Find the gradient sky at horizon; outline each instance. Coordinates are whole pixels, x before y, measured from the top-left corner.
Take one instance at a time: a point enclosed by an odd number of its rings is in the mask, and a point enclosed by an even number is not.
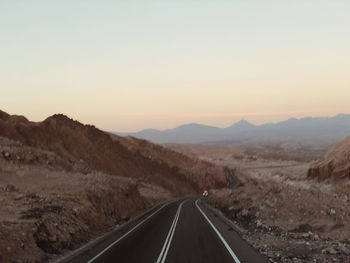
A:
[[[195,122],[224,127],[244,118],[256,124],[283,120],[292,117],[315,116],[330,116],[340,113],[350,113],[350,1],[300,0],[233,1],[185,0],[176,1],[162,0],[137,1],[77,0],[73,1],[21,0],[1,0],[0,8],[0,109],[11,114],[22,114],[34,121],[40,121],[55,113],[63,113],[82,122],[93,124],[102,129],[112,131],[135,131],[147,128],[165,129],[191,122]]]

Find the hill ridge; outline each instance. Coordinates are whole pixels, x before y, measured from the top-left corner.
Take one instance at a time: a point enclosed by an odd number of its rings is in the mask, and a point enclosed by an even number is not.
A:
[[[341,113],[332,117],[317,117],[291,118],[285,121],[255,125],[245,120],[241,120],[226,128],[221,128],[204,124],[192,123],[179,126],[173,129],[161,130],[154,130],[150,129],[134,133],[114,133],[124,137],[128,135],[147,140],[159,143],[206,143],[225,142],[229,143],[230,141],[244,143],[268,141],[279,141],[289,139],[301,141],[307,141],[324,140],[328,143],[333,143],[337,141],[342,140],[350,134],[350,114]]]

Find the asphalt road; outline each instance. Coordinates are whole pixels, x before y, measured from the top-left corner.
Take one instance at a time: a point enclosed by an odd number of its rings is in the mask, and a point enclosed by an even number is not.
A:
[[[93,243],[62,261],[62,263],[77,263],[86,262],[90,263],[113,262],[127,263],[140,262],[145,263],[150,262],[155,263],[172,262],[176,263],[197,262],[215,262],[267,263],[269,261],[258,253],[244,241],[243,241],[235,230],[211,210],[204,205],[202,201],[197,198],[188,198],[160,205],[149,211],[136,220],[117,230],[107,235],[103,238]]]

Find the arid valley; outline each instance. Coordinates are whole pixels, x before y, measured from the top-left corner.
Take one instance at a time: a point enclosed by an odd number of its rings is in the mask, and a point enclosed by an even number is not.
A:
[[[349,199],[349,168],[350,145],[348,139],[328,149],[328,145],[305,146],[295,141],[286,141],[270,143],[232,144],[155,144],[131,137],[121,137],[103,132],[90,125],[83,125],[63,115],[55,115],[39,123],[30,122],[24,116],[12,116],[1,111],[0,122],[1,171],[0,181],[1,197],[0,224],[0,253],[2,262],[37,262],[58,260],[70,251],[129,220],[157,203],[183,196],[200,195],[204,188],[209,190],[208,201],[221,216],[231,221],[239,235],[258,251],[272,262],[346,262],[350,255],[350,229],[347,223],[350,218]]]
[[[91,0],[58,1],[36,0],[0,0],[0,263],[350,263],[350,48],[350,1],[342,0],[275,1],[259,0],[194,0],[190,1],[164,0],[131,1]]]

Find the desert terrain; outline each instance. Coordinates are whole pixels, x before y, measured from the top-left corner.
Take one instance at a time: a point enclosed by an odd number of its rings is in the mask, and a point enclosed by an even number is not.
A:
[[[224,168],[196,158],[192,158],[164,147],[130,137],[124,138],[104,132],[90,125],[84,125],[63,115],[54,115],[41,122],[31,122],[22,116],[13,116],[0,111],[0,196],[1,204],[0,211],[0,262],[46,262],[56,259],[61,255],[70,251],[91,240],[146,210],[156,203],[186,195],[195,195],[201,192],[204,187],[219,188],[229,185],[230,180]]]
[[[42,262],[55,261],[65,254],[125,222],[160,202],[188,195],[198,195],[205,189],[209,189],[208,202],[236,225],[241,236],[272,262],[347,262],[350,256],[350,229],[347,223],[350,219],[350,191],[349,172],[350,140],[347,139],[329,148],[326,144],[306,145],[294,140],[267,143],[202,145],[198,144],[156,144],[132,137],[122,137],[102,131],[91,125],[84,125],[61,114],[52,116],[41,122],[32,122],[23,117],[0,112],[0,199],[2,205],[0,209],[0,262]]]
[[[350,256],[350,228],[347,223],[350,219],[350,200],[349,161],[350,151],[349,138],[332,147],[329,151],[324,147],[308,147],[294,141],[287,141],[272,145],[260,144],[238,145],[199,145],[167,144],[168,147],[216,164],[225,166],[230,169],[234,184],[229,188],[210,191],[209,201],[242,230],[241,234],[251,245],[267,256],[271,262],[349,262]]]

